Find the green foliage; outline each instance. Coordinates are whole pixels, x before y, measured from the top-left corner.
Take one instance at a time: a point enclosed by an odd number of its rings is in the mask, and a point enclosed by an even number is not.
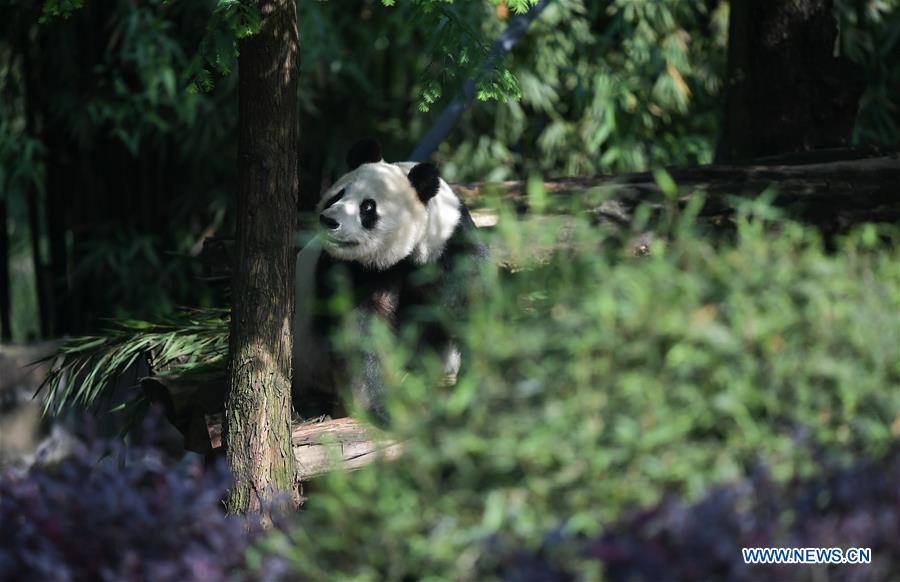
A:
[[[192,68],[193,81],[189,87],[190,92],[211,91],[215,85],[214,75],[228,76],[236,68],[238,53],[237,42],[258,32],[261,25],[261,17],[256,3],[249,0],[217,0],[209,20],[204,38]]]
[[[866,78],[867,89],[861,100],[853,142],[865,144],[872,143],[893,146],[900,140],[900,104],[896,101],[900,92],[900,20],[900,0],[882,0],[863,3],[850,0],[838,0],[835,7],[841,23],[841,50],[844,55],[862,67]]]
[[[445,171],[451,180],[489,179],[498,180],[536,173],[547,175],[580,175],[643,169],[656,165],[704,163],[712,159],[724,78],[728,11],[726,3],[680,2],[676,0],[622,0],[606,3],[592,3],[581,0],[556,0],[547,7],[515,51],[510,69],[522,88],[522,102],[507,100],[472,108],[453,138],[439,150]]]
[[[471,26],[463,15],[447,4],[435,3],[434,11],[425,11],[427,17],[419,19],[419,25],[433,31],[430,36],[429,47],[430,62],[425,71],[424,85],[418,104],[419,111],[426,112],[443,96],[443,87],[458,88],[465,80],[472,78],[476,80],[478,98],[482,100],[496,99],[507,95],[512,98],[519,98],[518,86],[507,70],[499,65],[484,71],[480,70],[489,54],[490,45],[475,27]]]
[[[80,259],[71,272],[73,286],[77,289],[89,289],[97,277],[109,282],[101,292],[104,296],[115,298],[115,303],[109,306],[106,312],[109,317],[128,318],[134,313],[141,313],[143,318],[154,319],[171,314],[178,306],[177,297],[194,297],[200,306],[211,302],[212,291],[206,286],[197,284],[201,276],[201,266],[196,258],[170,252],[164,253],[159,250],[167,246],[166,239],[158,235],[142,233],[131,228],[113,229],[98,229],[94,238],[85,243]],[[190,241],[178,241],[186,247]]]
[[[476,81],[478,99],[485,100],[508,98],[517,99],[521,96],[515,78],[502,63],[495,63],[485,70],[483,64],[488,57],[490,46],[478,29],[472,26],[466,16],[471,13],[471,8],[457,9],[452,0],[418,0],[413,4],[415,11],[412,21],[405,24],[431,31],[424,53],[430,59],[418,98],[418,110],[425,112],[442,97],[444,87],[456,88],[465,80],[471,78]],[[259,31],[261,20],[256,4],[248,0],[218,0],[209,22],[206,35],[199,50],[199,57],[193,67],[192,91],[208,91],[213,88],[215,75],[227,76],[236,68],[238,54],[237,41]],[[519,13],[527,11],[537,0],[515,0],[509,7]],[[383,0],[384,7],[391,8],[395,3],[389,0]],[[300,21],[302,26],[303,16],[301,7]]]
[[[380,136],[388,159],[403,159],[467,78],[475,78],[479,97],[496,100],[476,103],[441,147],[436,160],[449,181],[497,180],[535,175],[580,175],[711,161],[724,89],[728,4],[724,2],[680,2],[676,0],[552,1],[508,58],[485,71],[482,67],[488,50],[514,13],[527,9],[532,0],[508,2],[370,2],[298,2],[301,49],[301,201],[314,200],[326,176],[341,170],[347,145],[365,134]],[[234,193],[237,108],[234,72],[237,39],[259,27],[254,3],[240,0],[113,2],[101,11],[91,6],[39,26],[33,25],[40,11],[74,9],[79,2],[9,0],[10,14],[36,13],[33,19],[7,19],[6,38],[25,38],[20,48],[0,43],[0,69],[5,97],[21,92],[22,59],[53,73],[37,80],[40,91],[31,93],[29,106],[40,122],[77,137],[77,147],[57,143],[25,164],[19,159],[4,161],[3,167],[38,170],[50,154],[56,167],[72,154],[83,158],[72,163],[90,171],[72,180],[98,190],[126,192],[168,214],[155,233],[143,225],[130,231],[152,237],[157,257],[165,251],[189,252],[205,234],[230,223],[224,217]],[[843,53],[865,67],[869,88],[862,101],[855,141],[896,144],[898,132],[897,0],[864,3],[837,1]],[[83,248],[109,248],[118,240],[94,240],[116,231],[120,222],[102,225],[102,205],[73,220],[96,220],[76,240],[71,259],[78,264]],[[36,137],[32,130],[22,132],[26,107],[15,106],[0,112],[12,130],[0,134],[0,150],[20,155],[22,139]],[[182,290],[192,289],[189,268],[166,289],[173,297],[158,309],[121,305],[133,316],[148,317],[177,303],[200,304],[202,299]],[[111,137],[146,167],[130,184],[116,176],[108,147],[99,147]],[[161,187],[174,201],[155,191],[139,191],[147,176],[169,177]],[[21,189],[11,192],[13,221],[25,223]],[[19,228],[14,243],[20,249],[28,230]],[[139,282],[123,281],[121,287],[148,289]],[[155,291],[142,299],[147,307],[158,299]],[[120,303],[111,293],[103,299],[108,306]],[[141,279],[145,270],[128,271]]]
[[[98,317],[158,318],[178,305],[207,305],[210,301],[210,289],[198,284],[199,264],[181,259],[197,252],[204,236],[215,233],[225,222],[235,177],[236,121],[234,77],[223,81],[207,94],[189,93],[191,64],[205,32],[215,2],[117,1],[103,7],[88,5],[65,19],[35,25],[41,6],[18,0],[9,0],[0,54],[0,185],[10,205],[13,277],[12,286],[15,339],[22,340],[38,328],[28,204],[32,196],[38,203],[37,222],[41,229],[38,248],[45,270],[45,288],[56,288],[60,279],[72,286],[50,298],[51,307],[62,302],[75,308],[73,329],[92,327]],[[68,256],[49,265],[49,228],[62,229]],[[54,210],[63,224],[47,222]],[[68,264],[70,273],[57,272]]]
[[[489,62],[492,38],[484,35],[477,14],[484,12],[484,6],[462,4],[458,5],[451,0],[418,0],[415,4],[421,10],[412,25],[431,32],[427,35],[427,47],[424,51],[430,61],[424,71],[417,107],[420,112],[426,112],[443,97],[445,88],[451,88],[451,98],[465,81],[471,79],[475,82],[477,99],[483,101],[509,99],[516,100],[521,99],[521,92],[516,78],[502,61]],[[525,13],[538,0],[515,0],[508,5],[516,13]],[[386,1],[384,6],[392,6],[394,2]],[[499,0],[494,0],[494,4],[500,4]]]
[[[465,341],[464,372],[454,387],[442,387],[439,360],[393,341],[384,326],[371,331],[386,373],[393,436],[405,444],[402,459],[351,473],[335,473],[317,480],[311,500],[290,534],[267,538],[260,551],[281,553],[303,578],[401,579],[481,579],[493,573],[499,548],[538,548],[550,532],[595,534],[632,507],[651,505],[670,492],[694,501],[719,484],[737,482],[764,467],[779,483],[813,476],[817,457],[841,466],[859,455],[880,459],[900,440],[900,321],[900,229],[868,225],[839,240],[834,250],[826,251],[817,231],[777,217],[779,213],[760,201],[744,205],[736,219],[736,234],[717,241],[692,225],[696,208],[664,216],[648,257],[633,257],[627,234],[601,231],[574,207],[568,216],[542,215],[517,220],[512,209],[500,208],[500,223],[490,238],[495,260],[514,267],[498,272],[492,268],[471,279],[471,312],[466,321],[449,322]],[[147,351],[174,375],[221,368],[227,344],[226,312],[191,312],[164,325],[120,321],[105,335],[69,341],[50,381],[48,409],[57,412],[68,405],[100,404],[116,376]],[[529,188],[529,199],[548,205],[536,182]],[[663,172],[656,173],[661,185],[672,180]]]
[[[208,106],[208,102],[188,92],[188,73],[194,47],[179,35],[176,26],[177,21],[167,13],[167,4],[162,0],[153,0],[140,10],[126,10],[117,15],[116,28],[119,34],[114,52],[108,54],[93,73],[100,88],[92,100],[78,105],[84,109],[71,113],[78,137],[88,143],[99,128],[104,128],[121,142],[134,155],[138,155],[143,140],[181,131],[192,126],[200,108]]]
[[[74,12],[81,9],[83,5],[83,0],[45,0],[42,7],[41,23],[45,23],[54,18],[68,18]]]
[[[647,506],[671,491],[694,501],[714,485],[736,481],[764,466],[779,483],[815,471],[813,455],[822,453],[840,465],[861,452],[879,458],[898,442],[900,415],[900,324],[900,231],[866,226],[840,242],[838,252],[826,253],[817,232],[790,222],[764,220],[765,206],[755,205],[741,212],[735,241],[716,246],[684,225],[690,222],[674,216],[647,258],[632,257],[623,241],[579,220],[544,217],[520,223],[502,218],[494,248],[501,247],[518,269],[513,274],[486,273],[484,283],[473,290],[473,314],[460,329],[465,338],[464,373],[453,388],[439,388],[439,362],[386,342],[380,353],[390,370],[412,369],[409,374],[386,374],[394,434],[406,447],[401,460],[351,473],[335,473],[315,482],[315,492],[291,536],[275,535],[265,547],[288,556],[297,575],[313,579],[482,579],[490,575],[500,548],[537,548],[549,533],[595,533],[634,505]],[[534,259],[534,248],[554,249],[548,258]]]
[[[134,320],[114,320],[98,335],[71,338],[66,340],[56,353],[45,359],[53,364],[40,390],[46,390],[45,414],[59,415],[71,407],[107,412],[101,408],[110,402],[118,379],[143,358],[149,358],[151,367],[157,375],[174,375],[181,376],[223,368],[228,348],[228,311],[210,309],[206,310],[183,310],[158,323]],[[131,394],[130,405],[141,400],[140,394]]]

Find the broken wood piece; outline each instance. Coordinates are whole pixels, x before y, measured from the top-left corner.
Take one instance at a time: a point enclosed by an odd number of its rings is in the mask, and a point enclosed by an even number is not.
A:
[[[393,460],[400,456],[403,444],[384,438],[378,438],[379,431],[351,418],[334,419],[299,423],[292,427],[292,443],[298,471],[298,481],[305,481],[333,470],[354,470],[380,460]],[[215,413],[205,416],[210,447],[212,451],[222,446],[223,414]]]
[[[205,416],[210,413],[221,412],[224,408],[224,377],[220,371],[206,374],[195,374],[184,376],[174,376],[162,374],[141,378],[140,384],[145,396],[152,402],[160,403],[168,420],[184,437],[184,449],[201,454],[209,454],[212,450]]]

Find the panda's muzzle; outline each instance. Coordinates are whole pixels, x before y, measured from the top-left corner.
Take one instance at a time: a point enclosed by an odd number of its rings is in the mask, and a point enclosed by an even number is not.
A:
[[[320,214],[319,218],[319,222],[328,229],[333,230],[337,229],[340,225],[337,221],[329,217],[324,214]]]

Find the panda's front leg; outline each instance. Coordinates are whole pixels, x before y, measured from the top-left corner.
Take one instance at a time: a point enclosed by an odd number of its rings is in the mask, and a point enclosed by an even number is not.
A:
[[[359,348],[357,352],[357,363],[351,377],[351,390],[353,402],[357,409],[364,411],[378,426],[386,426],[389,422],[389,418],[385,404],[386,393],[383,380],[380,361],[374,347],[374,339],[371,332],[371,327],[379,315],[366,311],[358,314],[357,325]]]
[[[376,353],[372,351],[365,351],[362,356],[362,365],[358,379],[354,380],[353,391],[354,401],[357,407],[365,411],[375,423],[381,426],[389,425],[389,417],[385,405],[386,395],[381,375],[380,364]]]
[[[452,386],[456,384],[457,378],[460,370],[462,357],[459,349],[456,343],[449,340],[442,350],[442,359],[444,371],[444,381],[447,386]]]

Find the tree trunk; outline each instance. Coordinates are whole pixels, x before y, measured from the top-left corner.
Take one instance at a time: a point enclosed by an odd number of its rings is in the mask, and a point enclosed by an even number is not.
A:
[[[293,302],[294,246],[297,200],[297,92],[298,38],[295,3],[291,0],[256,0],[262,19],[261,31],[240,42],[239,71],[239,181],[237,199],[237,217],[226,419],[227,457],[235,478],[227,505],[230,513],[259,512],[274,495],[288,493],[295,504],[300,501],[295,484],[295,463],[291,447],[291,325]]]
[[[9,244],[7,202],[6,195],[0,198],[0,341],[8,342],[12,340],[10,302],[9,249]]]
[[[49,295],[50,291],[46,279],[46,269],[41,250],[41,232],[40,192],[35,184],[28,186],[27,197],[27,206],[32,262],[35,279],[35,285],[39,319],[39,339],[45,339],[50,337]],[[39,135],[35,109],[36,105],[35,96],[36,89],[39,85],[36,75],[36,67],[31,64],[32,60],[29,48],[25,46],[25,40],[19,38],[17,42],[17,48],[22,59],[23,76],[22,93],[22,100],[25,105],[25,113],[26,133],[33,135]],[[22,24],[22,28],[28,29],[29,26]]]
[[[39,195],[36,189],[32,186],[28,194],[28,213],[32,261],[35,278],[36,293],[39,313],[39,339],[47,339],[50,335],[50,320],[48,310],[48,299],[49,291],[46,280],[46,267],[42,258],[40,241],[41,237]]]
[[[734,0],[731,4],[729,36],[727,104],[717,162],[735,162],[774,154],[842,146],[848,143],[854,126],[859,99],[864,88],[864,79],[855,65],[837,55],[838,24],[834,16],[832,0]]]

